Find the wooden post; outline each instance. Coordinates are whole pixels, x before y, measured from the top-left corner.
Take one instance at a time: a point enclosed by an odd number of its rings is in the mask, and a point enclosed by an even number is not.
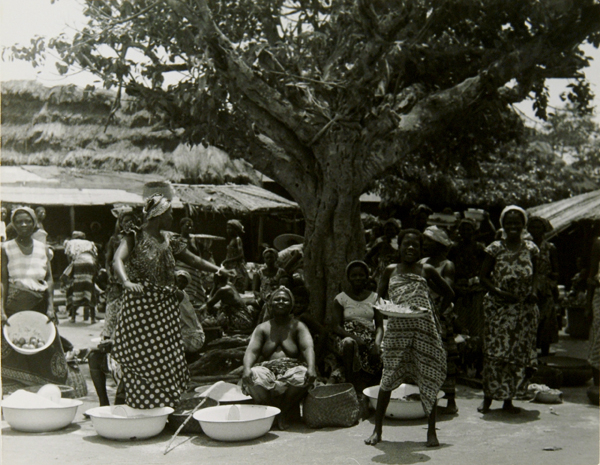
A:
[[[259,218],[258,233],[258,244],[256,256],[258,257],[256,262],[260,262],[261,248],[262,242],[263,244],[264,223],[264,216],[260,214]]]
[[[74,206],[70,206],[70,211],[69,209],[70,217],[70,237],[75,229],[75,210]]]

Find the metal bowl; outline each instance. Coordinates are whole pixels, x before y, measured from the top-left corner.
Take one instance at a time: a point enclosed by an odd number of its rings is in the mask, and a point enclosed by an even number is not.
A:
[[[245,441],[261,437],[269,431],[276,415],[280,413],[280,409],[271,406],[238,404],[233,404],[203,409],[194,413],[194,418],[198,420],[205,434],[211,438],[220,441],[232,442],[237,441]]]
[[[48,348],[53,342],[56,336],[56,328],[54,324],[50,322],[47,316],[41,313],[33,311],[21,311],[9,317],[8,322],[3,328],[4,337],[8,343],[16,352],[27,355],[36,354]],[[33,336],[40,337],[44,340],[44,344],[41,348],[28,349],[20,347],[13,342],[13,339],[22,337],[28,340]]]
[[[70,399],[60,399],[57,407],[53,408],[48,407],[44,408],[10,407],[3,405],[2,412],[5,419],[12,429],[25,432],[37,433],[55,431],[66,427],[71,424],[76,414],[77,408],[84,403],[78,400]]]
[[[401,384],[398,388],[392,391],[390,402],[386,411],[385,417],[402,420],[406,420],[423,418],[427,415],[423,409],[421,400],[407,400],[407,396],[419,394],[419,389],[417,386],[408,384]],[[371,407],[375,410],[380,387],[380,385],[365,388],[362,393],[368,397]],[[438,399],[440,399],[445,395],[443,391],[438,391]]]
[[[90,416],[93,426],[98,434],[108,439],[123,440],[146,439],[160,434],[163,430],[167,421],[168,416],[175,410],[170,407],[166,407],[150,409],[136,409],[123,405],[111,406],[98,407],[87,410],[86,414]]]

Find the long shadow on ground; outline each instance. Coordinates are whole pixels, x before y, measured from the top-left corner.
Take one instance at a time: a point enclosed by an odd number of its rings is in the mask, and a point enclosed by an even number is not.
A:
[[[421,452],[436,450],[443,448],[451,447],[451,444],[441,444],[436,448],[429,448],[425,445],[425,441],[421,442],[409,441],[399,442],[386,441],[384,440],[375,446],[365,446],[368,447],[373,447],[384,453],[371,458],[373,462],[387,464],[407,464],[422,463],[431,460],[430,456]]]

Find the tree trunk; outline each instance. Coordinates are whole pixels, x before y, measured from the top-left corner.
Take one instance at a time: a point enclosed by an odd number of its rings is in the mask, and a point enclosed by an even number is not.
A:
[[[320,162],[321,173],[314,201],[302,202],[305,219],[304,266],[305,280],[311,296],[311,313],[322,323],[330,320],[334,297],[341,291],[345,278],[345,266],[352,260],[364,258],[365,249],[365,238],[360,213],[360,197],[363,185],[362,172],[356,169],[355,160],[360,159],[360,144],[354,144],[346,131],[332,131],[317,148],[317,158]],[[314,204],[314,208],[305,208]]]

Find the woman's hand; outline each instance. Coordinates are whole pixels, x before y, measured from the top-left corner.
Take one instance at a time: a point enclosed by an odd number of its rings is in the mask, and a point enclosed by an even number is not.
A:
[[[317,377],[316,371],[314,367],[308,369],[305,376],[305,386],[309,386],[313,384]]]
[[[1,325],[4,326],[6,324],[10,326],[8,323],[8,318],[5,312],[3,311],[2,310],[1,317]]]
[[[370,349],[369,351],[371,355],[376,356],[380,356],[381,354],[381,349],[380,345],[376,344],[373,344]]]
[[[46,314],[49,320],[54,322],[54,323],[58,324],[58,319],[57,321],[56,315],[53,308],[48,308],[46,312]]]
[[[144,289],[143,285],[142,285],[138,283],[134,283],[130,281],[125,281],[123,284],[124,289],[128,290],[134,294],[140,295],[143,293]]]
[[[252,373],[250,368],[248,368],[244,367],[242,378],[243,383],[249,386],[253,386],[254,384],[252,380]]]

